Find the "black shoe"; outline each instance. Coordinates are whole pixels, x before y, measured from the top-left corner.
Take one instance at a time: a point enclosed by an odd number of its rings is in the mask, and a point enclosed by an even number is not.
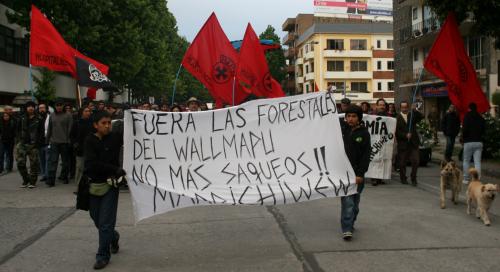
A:
[[[51,183],[46,183],[47,187],[54,187],[55,185]]]
[[[372,183],[371,181],[372,186],[377,186],[378,184],[376,180],[372,180]]]
[[[42,182],[43,182],[47,181],[47,177],[43,177],[39,180]]]
[[[407,184],[409,183],[405,180],[401,180],[401,183],[406,185]]]
[[[117,231],[116,233],[116,237],[117,236],[116,240],[112,241],[110,246],[110,250],[112,254],[114,254],[118,253],[119,249],[119,243],[120,235]]]
[[[104,268],[108,265],[109,261],[107,260],[100,260],[96,261],[96,262],[93,267],[95,270],[99,270]]]
[[[416,187],[418,183],[416,181],[412,181],[412,184],[411,185],[415,187]]]

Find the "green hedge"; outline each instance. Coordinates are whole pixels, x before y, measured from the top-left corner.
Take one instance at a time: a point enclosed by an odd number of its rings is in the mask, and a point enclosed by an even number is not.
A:
[[[486,128],[484,139],[483,158],[489,158],[500,159],[500,119],[492,117],[490,114],[485,114]]]

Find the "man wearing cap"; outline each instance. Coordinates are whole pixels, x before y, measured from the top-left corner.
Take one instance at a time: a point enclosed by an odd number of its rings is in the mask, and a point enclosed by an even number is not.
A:
[[[47,139],[49,142],[49,155],[48,178],[46,183],[49,187],[53,187],[55,184],[55,178],[57,171],[58,162],[59,156],[61,156],[62,166],[61,172],[59,178],[61,180],[66,184],[68,183],[69,167],[70,158],[69,157],[69,150],[71,141],[70,136],[73,120],[72,115],[64,112],[63,107],[64,106],[62,101],[57,101],[55,104],[55,112],[50,115],[48,130],[47,135]]]
[[[191,97],[187,102],[188,111],[193,112],[201,111],[200,110],[200,103],[197,99],[196,97]]]
[[[39,172],[39,156],[38,149],[43,139],[43,124],[40,118],[36,115],[35,110],[36,105],[33,101],[26,102],[25,110],[25,114],[21,116],[20,120],[18,121],[17,136],[18,136],[16,148],[16,161],[19,172],[21,174],[23,181],[21,188],[35,188]],[[30,162],[30,170],[28,174],[26,163],[27,157]]]
[[[341,198],[341,224],[343,235],[343,239],[346,241],[350,241],[353,236],[354,226],[359,210],[360,195],[364,188],[364,176],[368,169],[370,162],[371,145],[369,132],[362,122],[363,114],[362,109],[356,105],[349,105],[345,111],[345,121],[340,121],[346,123],[341,126],[344,143],[345,152],[353,168],[356,178],[357,190],[357,194],[346,196]]]

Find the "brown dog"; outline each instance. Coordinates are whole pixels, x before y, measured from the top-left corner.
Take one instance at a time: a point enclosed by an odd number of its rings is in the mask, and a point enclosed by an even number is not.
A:
[[[476,217],[482,219],[486,226],[490,226],[491,222],[490,221],[487,213],[496,195],[500,190],[500,186],[493,184],[483,184],[479,181],[478,177],[478,173],[476,169],[472,168],[469,170],[472,180],[469,184],[467,194],[467,214],[471,215],[472,204],[476,205]]]
[[[440,194],[440,201],[441,209],[445,209],[445,195],[446,189],[450,189],[452,193],[452,202],[456,205],[458,202],[458,196],[461,190],[462,184],[462,173],[453,160],[448,162],[442,161],[441,165]]]

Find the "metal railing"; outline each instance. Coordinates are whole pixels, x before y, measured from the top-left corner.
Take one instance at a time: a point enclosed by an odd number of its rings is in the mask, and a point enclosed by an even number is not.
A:
[[[404,27],[400,30],[400,42],[403,43],[409,40],[418,38],[425,35],[436,32],[440,29],[441,25],[437,18],[432,17],[419,22],[410,26]]]

